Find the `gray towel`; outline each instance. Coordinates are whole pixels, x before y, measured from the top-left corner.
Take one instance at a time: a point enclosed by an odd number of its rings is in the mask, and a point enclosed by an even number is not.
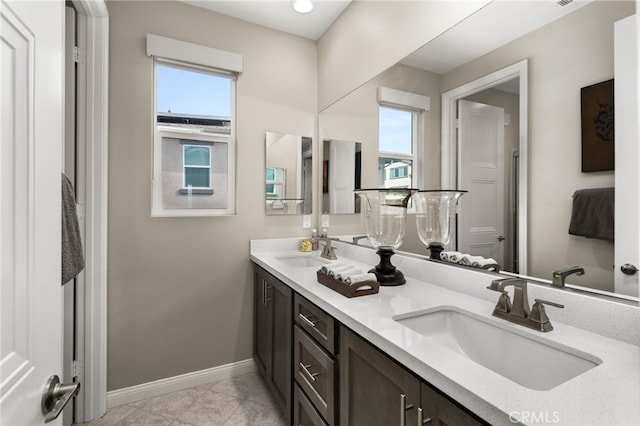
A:
[[[76,204],[72,182],[62,173],[62,265],[61,272],[63,285],[78,275],[85,265],[76,209]]]
[[[573,202],[571,218],[569,229],[569,234],[610,241],[614,241],[614,188],[598,188],[596,189],[585,189],[576,191],[573,195]]]

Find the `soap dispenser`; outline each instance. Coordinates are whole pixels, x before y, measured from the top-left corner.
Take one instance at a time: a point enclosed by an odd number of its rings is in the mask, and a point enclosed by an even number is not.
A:
[[[312,250],[318,250],[319,246],[318,241],[318,236],[317,229],[313,229],[312,232],[311,238]]]

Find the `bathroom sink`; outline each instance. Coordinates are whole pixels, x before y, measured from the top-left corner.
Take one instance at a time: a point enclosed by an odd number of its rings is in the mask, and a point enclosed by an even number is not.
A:
[[[539,341],[528,338],[493,324],[491,320],[482,319],[466,311],[449,306],[395,316],[394,320],[445,347],[471,360],[516,383],[534,390],[549,390],[601,364],[601,360],[589,354],[569,349],[572,353]]]
[[[324,259],[317,256],[307,255],[300,255],[298,256],[293,256],[277,257],[276,259],[284,263],[289,266],[294,267],[306,268],[307,267],[318,267],[331,262],[328,260]]]

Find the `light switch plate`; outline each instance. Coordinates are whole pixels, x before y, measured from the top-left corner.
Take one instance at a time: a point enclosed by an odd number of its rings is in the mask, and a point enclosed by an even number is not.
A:
[[[323,228],[327,228],[330,226],[329,221],[329,215],[322,215],[321,219],[322,225]]]
[[[311,215],[303,215],[303,228],[310,228],[311,226]]]

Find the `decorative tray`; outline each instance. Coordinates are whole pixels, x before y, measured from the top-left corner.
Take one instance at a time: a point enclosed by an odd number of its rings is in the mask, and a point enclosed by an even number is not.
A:
[[[379,293],[379,282],[374,280],[366,281],[362,281],[354,284],[348,285],[341,281],[328,275],[320,270],[317,270],[317,281],[322,284],[343,295],[349,298]]]

